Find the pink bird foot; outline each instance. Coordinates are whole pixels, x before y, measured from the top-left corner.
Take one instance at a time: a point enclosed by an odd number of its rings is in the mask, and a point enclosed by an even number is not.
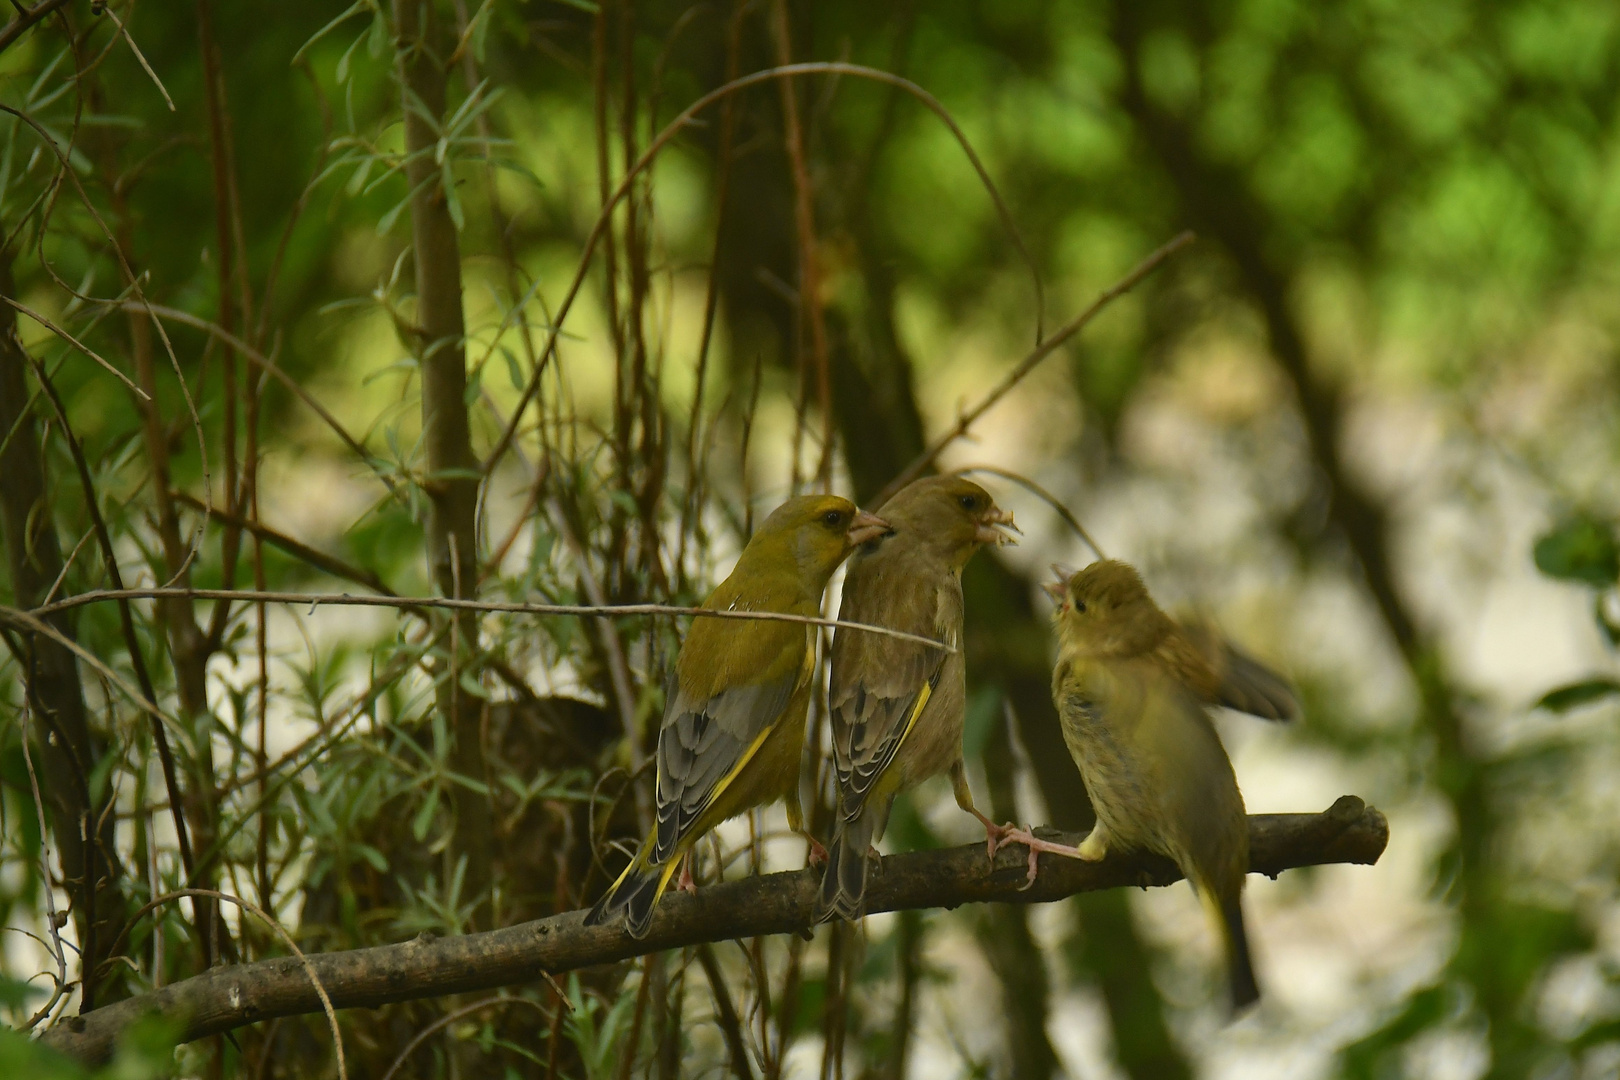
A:
[[[1085,859],[1086,857],[1078,848],[1045,840],[1034,835],[1031,827],[1022,829],[1014,827],[1010,827],[1005,830],[1001,843],[1023,843],[1028,849],[1027,879],[1020,891],[1028,889],[1037,879],[1039,853],[1044,852],[1071,858]]]
[[[986,830],[986,841],[987,857],[993,862],[998,850],[1007,843],[1013,839],[1012,834],[1017,831],[1015,823],[1010,822],[1004,825],[999,825],[978,811],[972,811]]]

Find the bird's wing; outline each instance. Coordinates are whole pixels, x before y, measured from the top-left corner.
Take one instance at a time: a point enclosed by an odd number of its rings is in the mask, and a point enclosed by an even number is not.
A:
[[[1299,699],[1290,680],[1228,643],[1225,650],[1223,676],[1218,698],[1218,704],[1267,720],[1289,722],[1297,720],[1302,712]]]
[[[1296,692],[1288,679],[1236,647],[1204,622],[1191,621],[1181,625],[1178,632],[1169,636],[1160,649],[1176,654],[1166,658],[1199,693],[1205,703],[1223,706],[1267,720],[1288,722],[1299,718],[1300,705]],[[1201,677],[1190,673],[1201,668]]]
[[[770,662],[748,673],[751,680],[715,689],[711,680],[681,677],[688,655],[685,647],[672,678],[658,741],[655,805],[657,818],[653,862],[668,860],[692,826],[734,780],[780,723],[791,699],[812,673],[810,635],[790,623],[749,624],[748,652],[765,655]],[[720,621],[699,619],[687,641],[690,648],[696,635],[711,629],[703,624]],[[736,636],[737,628],[727,627],[728,636]]]
[[[835,766],[846,820],[858,815],[875,782],[891,764],[939,685],[948,654],[942,650],[892,637],[839,628],[832,647],[830,701]],[[853,567],[845,584],[839,620],[868,623],[929,637],[957,647],[961,622],[961,596],[954,578],[919,581],[915,575],[888,572],[875,560]]]

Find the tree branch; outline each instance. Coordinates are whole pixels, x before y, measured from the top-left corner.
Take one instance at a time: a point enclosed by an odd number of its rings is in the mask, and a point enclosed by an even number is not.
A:
[[[59,9],[67,5],[70,0],[43,0],[31,8],[18,6],[18,13],[0,29],[0,51],[3,51],[20,38],[27,30]]]
[[[335,1008],[369,1007],[529,982],[553,974],[689,945],[758,935],[802,932],[810,926],[819,873],[810,869],[742,879],[663,898],[646,939],[637,941],[615,926],[586,927],[578,910],[488,932],[445,938],[420,937],[400,944],[312,955],[307,958]],[[868,892],[868,912],[956,906],[978,902],[1048,903],[1081,892],[1129,886],[1169,885],[1181,877],[1169,859],[1142,854],[1112,855],[1098,864],[1043,857],[1039,880],[1022,892],[1027,853],[1015,844],[987,864],[980,843],[950,849],[892,855],[881,860]],[[58,1023],[42,1037],[48,1045],[89,1063],[109,1059],[119,1033],[142,1015],[159,1012],[182,1021],[181,1041],[190,1041],[272,1018],[318,1012],[323,1007],[302,961],[289,957],[220,968]],[[1275,876],[1285,869],[1334,863],[1375,864],[1388,842],[1388,826],[1383,814],[1348,795],[1322,813],[1250,816],[1251,872]],[[1043,834],[1073,844],[1080,837],[1042,829]]]
[[[912,642],[953,654],[957,648],[931,638],[876,625],[781,612],[715,609],[654,604],[563,605],[469,600],[452,597],[401,597],[391,592],[381,596],[357,596],[346,593],[308,593],[293,591],[239,590],[159,587],[155,588],[87,590],[35,608],[25,614],[45,619],[92,603],[141,599],[185,599],[287,604],[297,606],[350,606],[390,607],[405,610],[436,608],[456,611],[536,615],[587,616],[597,618],[653,616],[658,617],[680,616],[789,622],[833,628],[846,628]],[[0,605],[0,614],[12,610]]]
[[[1164,262],[1196,239],[1192,231],[1183,231],[1142,260],[1127,275],[1105,290],[1081,313],[1039,344],[1003,377],[1001,381],[972,408],[960,416],[956,424],[937,438],[884,487],[868,504],[878,509],[901,488],[921,475],[951,443],[962,437],[977,420],[1028,375],[1034,368],[1082,330],[1094,318],[1113,301],[1131,290],[1149,276]]]

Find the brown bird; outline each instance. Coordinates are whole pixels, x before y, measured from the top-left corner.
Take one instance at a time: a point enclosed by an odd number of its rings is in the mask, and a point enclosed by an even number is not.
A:
[[[1008,837],[1031,845],[1031,878],[1037,850],[1094,861],[1112,850],[1146,849],[1172,858],[1212,913],[1227,953],[1232,1008],[1239,1009],[1259,999],[1240,902],[1249,862],[1247,819],[1233,770],[1206,709],[1221,699],[1222,678],[1199,648],[1155,605],[1136,570],[1119,561],[1100,561],[1048,587],[1058,605],[1054,618],[1059,644],[1052,689],[1067,746],[1076,761],[1098,820],[1077,849],[1042,841],[1022,829]]]
[[[805,833],[797,790],[806,714],[814,669],[816,627],[794,622],[697,617],[686,635],[672,673],[656,752],[655,825],[631,863],[586,916],[587,926],[623,917],[628,933],[637,938],[645,936],[656,904],[697,839],[718,824],[747,810],[786,799],[790,828]],[[817,616],[826,584],[837,566],[858,546],[887,531],[889,525],[839,496],[821,495],[790,498],[767,518],[743,550],[733,571],[702,604],[709,610],[739,610]],[[816,854],[821,845],[806,834]],[[688,866],[682,887],[691,885]]]
[[[965,703],[965,666],[962,654],[868,632],[838,628],[831,649],[832,738],[840,817],[824,872],[817,913],[818,922],[862,915],[871,845],[882,835],[895,795],[948,770],[958,804],[983,822],[992,854],[1004,831],[975,807],[964,770],[962,744]],[[961,573],[980,546],[1013,541],[1001,527],[1013,527],[1012,515],[998,508],[984,488],[957,475],[916,480],[880,508],[892,531],[867,542],[852,560],[844,583],[839,619],[906,631],[960,649],[964,616]]]

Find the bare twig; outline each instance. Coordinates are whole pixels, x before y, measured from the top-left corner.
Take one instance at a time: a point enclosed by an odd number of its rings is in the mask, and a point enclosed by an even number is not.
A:
[[[49,1000],[30,1020],[23,1030],[29,1030],[45,1017],[65,991],[68,984],[65,954],[59,932],[60,920],[57,912],[50,872],[50,833],[47,828],[44,804],[29,747],[29,703],[25,697],[22,709],[23,717],[21,747],[27,770],[40,832],[40,847],[39,851],[41,886],[45,899],[51,951],[57,964],[57,974],[53,976],[54,990]]]
[[[357,596],[349,594],[324,594],[247,590],[230,590],[170,587],[114,590],[94,590],[64,598],[26,613],[0,605],[0,614],[42,616],[94,603],[140,599],[184,599],[257,602],[310,606],[358,606],[408,608],[440,608],[463,611],[603,618],[653,616],[687,616],[791,622],[824,627],[843,628],[885,635],[953,653],[956,648],[930,638],[880,626],[821,617],[762,611],[724,610],[654,604],[596,605],[531,604],[439,597]]]
[[[185,1042],[271,1018],[337,1008],[364,1007],[531,982],[539,971],[563,972],[703,942],[800,931],[811,924],[820,873],[807,869],[735,881],[663,898],[645,939],[633,939],[618,926],[584,926],[582,912],[575,911],[484,933],[434,939],[422,937],[398,944],[222,967],[55,1024],[43,1037],[45,1043],[89,1063],[108,1059],[121,1032],[137,1018],[156,1012],[175,1018]],[[1065,859],[1044,859],[1038,880],[1025,891],[1026,854],[1014,844],[989,862],[980,843],[950,849],[888,856],[873,877],[866,909],[872,913],[987,902],[1051,902],[1082,892],[1129,886],[1166,885],[1181,879],[1171,860],[1143,854],[1112,854],[1097,864]],[[1287,868],[1334,863],[1374,864],[1388,843],[1388,826],[1382,814],[1348,795],[1322,813],[1250,816],[1250,871],[1274,876]],[[1072,844],[1079,836],[1045,831]]]
[[[716,1020],[726,1044],[732,1072],[738,1080],[755,1080],[738,1014],[712,948],[708,942],[697,946],[695,953],[709,983],[714,1000]]]
[[[91,359],[117,378],[132,392],[145,401],[151,400],[147,392],[135,384],[132,380],[104,358],[47,317],[9,296],[0,295],[0,299],[24,315],[38,323]]]
[[[872,507],[879,507],[898,490],[915,479],[930,466],[944,449],[967,432],[972,425],[1045,359],[1081,330],[1112,301],[1130,291],[1169,258],[1196,239],[1192,231],[1184,231],[1150,254],[1121,279],[1098,296],[1086,309],[1027,354],[979,403],[962,415],[951,429],[938,438],[891,481],[871,502]]]
[[[317,998],[318,1004],[305,1012],[325,1011],[334,1040],[339,1080],[346,1080],[347,1074],[342,1038],[332,999],[312,959],[300,949],[290,933],[275,919],[257,905],[233,895],[212,889],[184,888],[155,897],[140,908],[130,919],[130,925],[157,907],[184,897],[203,897],[235,904],[260,919],[276,933],[297,958],[296,968],[302,968]],[[286,957],[246,966],[257,967],[288,963]],[[233,999],[240,995],[241,989],[233,986],[230,992]],[[245,965],[212,970],[241,970]],[[70,1020],[68,1028],[76,1026]]]
[[[99,497],[83,448],[70,423],[65,404],[41,363],[26,350],[21,350],[57,417],[58,428],[69,450],[102,556],[103,569],[115,589],[122,589],[123,582],[112,537],[99,507]],[[170,722],[154,705],[148,710],[171,810],[181,862],[189,880],[195,870],[189,831],[185,819],[175,760],[164,725]],[[157,697],[140,646],[129,603],[121,600],[118,605],[121,632],[130,663],[139,686],[138,699],[149,706]]]
[[[484,461],[484,472],[491,471],[515,438],[523,413],[537,392],[545,358],[555,349],[564,323],[583,285],[594,251],[610,225],[613,208],[629,193],[638,175],[649,167],[659,152],[703,110],[734,93],[768,81],[817,74],[846,75],[892,85],[909,93],[943,121],[955,137],[990,196],[1009,235],[1031,269],[1038,313],[1045,304],[1038,271],[1015,227],[1011,215],[977,153],[951,115],[933,95],[911,81],[879,69],[841,62],[806,62],[754,72],[725,84],[693,102],[660,131],[607,199],[585,241],[581,261],[550,326],[540,360],[514,410],[511,422]],[[492,337],[486,362],[514,316],[510,310]],[[527,296],[512,311],[523,308]]]
[[[257,519],[248,519],[217,508],[209,508],[202,502],[183,492],[176,491],[174,497],[177,501],[228,526],[239,528],[314,568],[336,577],[356,583],[383,595],[394,596],[399,595],[373,572],[350,564],[265,525]]]
[[[132,685],[104,661],[49,623],[29,612],[0,604],[0,621],[9,621],[26,632],[44,635],[66,648],[127,695],[136,705],[162,723],[171,726],[184,736],[186,730],[141,691]]]
[[[59,9],[66,6],[69,0],[43,0],[31,8],[19,7],[18,13],[0,30],[0,51],[3,51],[21,37],[27,30]]]
[[[142,68],[160,92],[171,112],[176,111],[176,106],[160,79],[150,65],[121,20],[110,7],[103,5],[102,12],[113,22],[135,56]]]
[[[382,1080],[391,1080],[418,1047],[430,1037],[461,1018],[491,1007],[508,1004],[518,1004],[531,1006],[545,1016],[547,1011],[538,1002],[525,998],[502,995],[496,995],[469,1004],[446,1013],[418,1033],[399,1053],[387,1071],[383,1075]]]
[[[343,426],[340,421],[301,384],[289,375],[269,357],[214,322],[182,310],[140,301],[118,301],[117,306],[123,309],[150,313],[156,319],[166,319],[210,333],[223,344],[237,351],[266,373],[272,376],[308,407],[364,462],[374,467],[372,455]],[[395,495],[399,494],[392,478],[377,472],[378,479]]]

